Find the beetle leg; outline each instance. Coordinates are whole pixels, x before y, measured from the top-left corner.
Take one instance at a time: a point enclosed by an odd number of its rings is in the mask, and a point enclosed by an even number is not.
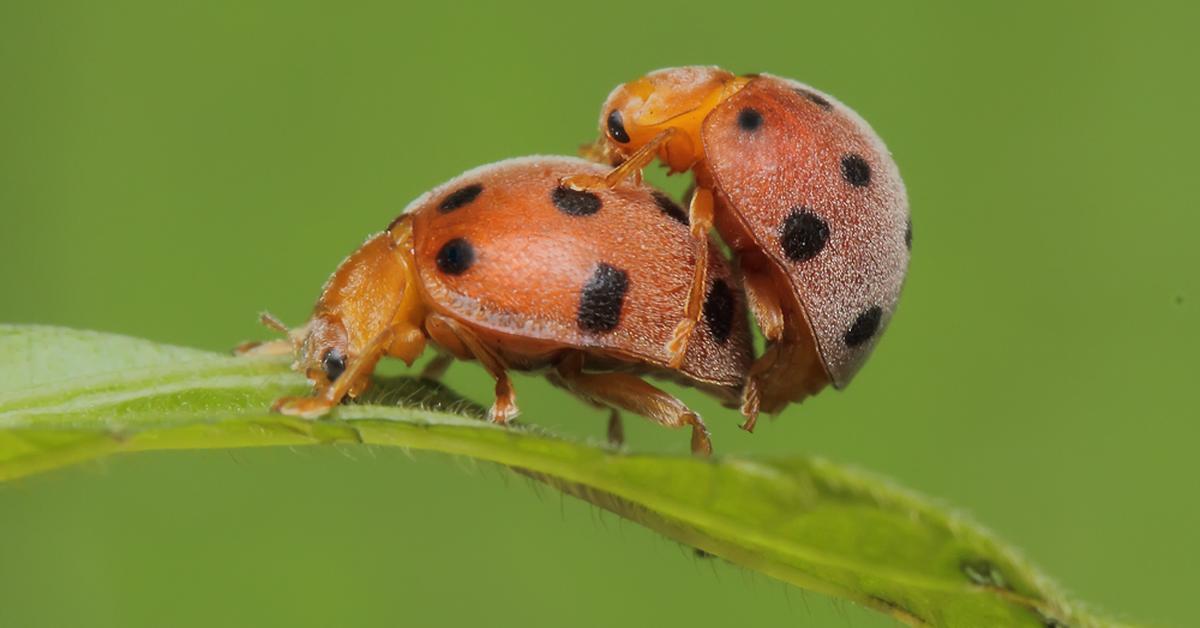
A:
[[[402,360],[407,366],[411,366],[424,351],[426,346],[426,338],[422,330],[408,323],[398,323],[393,326],[393,335],[386,348],[386,355]]]
[[[619,448],[624,444],[625,438],[622,418],[619,410],[615,408],[610,408],[610,413],[607,428],[607,440],[610,445]]]
[[[435,381],[439,381],[454,360],[453,356],[447,353],[438,352],[423,368],[420,375],[421,378]]]
[[[760,271],[751,270],[743,266],[742,271],[743,282],[750,308],[764,336],[767,341],[777,341],[783,336],[784,326],[784,317],[777,290],[770,276]]]
[[[797,403],[823,389],[829,382],[829,378],[821,362],[815,347],[810,342],[803,339],[785,338],[779,341],[769,343],[765,351],[751,366],[743,392],[742,413],[748,418],[741,427],[749,431],[753,431],[758,412],[776,413],[789,403]]]
[[[692,427],[691,448],[693,453],[706,456],[711,454],[712,446],[709,432],[702,419],[679,400],[635,376],[624,373],[583,373],[578,360],[567,359],[557,364],[557,373],[568,390],[590,402],[600,404],[641,415],[661,425],[674,428]],[[610,421],[610,434],[613,425]]]
[[[692,196],[689,205],[689,222],[691,226],[695,259],[694,275],[689,290],[683,319],[676,326],[666,348],[669,355],[669,366],[677,370],[682,365],[691,336],[700,320],[707,282],[709,234],[713,220],[713,192],[707,188],[698,188]]]
[[[317,396],[287,397],[278,398],[272,405],[271,412],[307,419],[314,420],[326,414],[337,404],[331,401],[324,395]]]
[[[761,356],[755,360],[746,378],[742,393],[742,401],[740,410],[746,420],[738,427],[752,433],[756,426],[761,404],[761,379],[764,373],[768,372],[778,359],[778,344],[770,344]]]
[[[451,318],[436,314],[432,314],[426,318],[425,326],[431,337],[452,352],[456,350],[476,359],[495,380],[495,400],[488,413],[488,420],[500,424],[505,424],[516,417],[519,412],[516,402],[516,395],[507,373],[508,368],[500,357],[491,350],[469,329]]]
[[[580,396],[572,389],[559,373],[564,370],[576,372],[582,368],[583,356],[577,352],[569,352],[560,362],[556,369],[546,373],[547,380],[554,385],[567,391],[576,396],[589,405],[600,410],[606,409],[610,412],[607,425],[606,436],[608,444],[615,448],[620,448],[624,443],[624,431],[622,417],[618,409],[594,399]]]
[[[627,178],[632,177],[636,183],[641,183],[641,171],[655,159],[660,149],[675,135],[675,130],[672,126],[660,133],[632,154],[624,161],[605,176],[580,174],[563,177],[561,184],[575,190],[593,190],[599,188],[614,188]]]

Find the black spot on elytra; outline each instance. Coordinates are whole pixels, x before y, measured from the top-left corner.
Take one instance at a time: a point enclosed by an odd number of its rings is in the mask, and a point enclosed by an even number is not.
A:
[[[904,236],[904,241],[907,249],[911,252],[912,244],[912,226],[911,219],[907,219],[905,231]]]
[[[577,315],[577,323],[582,330],[590,332],[607,332],[616,328],[620,321],[624,298],[629,288],[627,272],[604,263],[600,263],[583,287]]]
[[[878,306],[873,306],[860,313],[848,331],[844,334],[843,339],[846,345],[851,348],[859,346],[871,339],[877,333],[882,317],[882,309]]]
[[[749,132],[753,132],[759,129],[763,122],[763,118],[760,112],[752,108],[746,107],[739,111],[737,119],[738,126],[743,130]]]
[[[667,195],[656,190],[651,192],[656,204],[664,214],[686,226],[690,224],[688,214]]]
[[[819,107],[827,111],[832,109],[832,104],[827,99],[816,93],[805,89],[795,88],[794,91]]]
[[[454,275],[459,275],[467,271],[475,261],[475,251],[470,242],[463,238],[454,238],[442,245],[436,256],[436,263],[439,270],[445,274]]]
[[[869,185],[871,178],[871,168],[864,158],[857,154],[852,153],[843,157],[841,161],[841,168],[843,177],[847,182],[856,187],[863,187]]]
[[[453,211],[473,202],[483,190],[483,186],[477,183],[465,186],[451,193],[444,198],[438,206],[439,212],[446,213]]]
[[[780,235],[780,244],[787,258],[794,262],[801,262],[809,260],[821,252],[829,239],[830,231],[828,224],[819,216],[810,210],[803,208],[796,208],[788,215],[781,228]]]
[[[731,289],[725,281],[719,279],[714,281],[703,305],[703,314],[706,324],[715,340],[720,344],[724,344],[730,337],[732,329],[735,310],[735,300]]]
[[[554,204],[559,210],[568,215],[579,217],[591,215],[600,210],[601,200],[595,193],[579,190],[575,190],[562,186],[558,186],[553,191],[551,197]]]
[[[623,116],[619,110],[614,109],[609,115],[606,122],[609,135],[616,141],[620,143],[628,143],[630,139],[623,124]]]

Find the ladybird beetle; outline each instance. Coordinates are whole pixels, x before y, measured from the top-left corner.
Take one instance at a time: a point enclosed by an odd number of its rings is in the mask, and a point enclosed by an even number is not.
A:
[[[890,153],[868,124],[856,113],[833,98],[799,82],[764,74],[739,76],[715,67],[684,67],[657,71],[616,88],[607,98],[600,115],[601,137],[594,152],[617,167],[601,178],[581,174],[563,182],[573,189],[593,190],[613,185],[628,177],[639,178],[641,169],[658,157],[672,174],[692,170],[696,182],[688,206],[696,259],[704,262],[710,228],[714,225],[739,262],[750,306],[769,345],[752,367],[742,404],[746,430],[752,430],[759,410],[773,414],[831,384],[844,388],[864,363],[893,314],[906,273],[911,247],[911,225],[905,187]],[[674,360],[681,359],[700,317],[706,269],[698,263],[687,299],[686,315],[677,326],[667,347]]]
[[[609,438],[620,439],[619,410],[630,411],[670,427],[691,427],[693,452],[711,452],[708,430],[700,417],[675,398],[643,381],[639,374],[666,377],[710,392],[731,408],[737,406],[752,357],[748,317],[742,289],[722,256],[710,249],[703,321],[678,368],[671,368],[665,346],[685,306],[681,297],[689,289],[695,266],[685,212],[665,195],[633,181],[590,193],[560,186],[560,180],[574,174],[601,176],[608,168],[576,157],[533,157],[509,160],[471,170],[415,200],[384,232],[374,235],[344,261],[326,283],[309,322],[291,334],[297,367],[314,383],[313,396],[278,399],[275,411],[315,419],[345,398],[363,393],[378,360],[389,355],[412,365],[430,341],[441,351],[431,370],[440,371],[451,358],[478,360],[495,380],[495,399],[488,418],[502,424],[517,416],[517,404],[508,371],[546,371],[551,381],[595,406],[610,409]]]

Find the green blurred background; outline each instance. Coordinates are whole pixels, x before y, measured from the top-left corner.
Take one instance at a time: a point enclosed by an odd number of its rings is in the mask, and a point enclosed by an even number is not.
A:
[[[660,66],[707,63],[798,78],[834,94],[867,117],[893,150],[909,187],[915,222],[914,260],[900,310],[876,355],[848,392],[823,394],[748,435],[736,429],[738,417],[690,391],[679,393],[706,415],[722,452],[813,453],[880,472],[968,511],[1016,544],[1078,596],[1122,617],[1168,626],[1196,622],[1194,564],[1200,557],[1196,446],[1200,294],[1195,145],[1200,136],[1195,9],[1182,3],[770,3],[538,3],[467,6],[456,3],[26,2],[0,2],[0,321],[70,325],[219,350],[267,334],[254,320],[264,307],[298,324],[335,263],[420,193],[470,167],[518,154],[569,153],[593,137],[598,106],[613,85]],[[420,625],[614,626],[888,625],[872,614],[713,561],[492,467],[430,455],[350,448],[149,454],[108,460],[0,486],[0,626]],[[517,380],[525,418],[564,433],[599,439],[604,418],[535,378]],[[629,420],[629,441],[638,449],[685,452],[687,436]],[[459,364],[447,376],[453,388],[487,402],[490,385],[476,364]]]

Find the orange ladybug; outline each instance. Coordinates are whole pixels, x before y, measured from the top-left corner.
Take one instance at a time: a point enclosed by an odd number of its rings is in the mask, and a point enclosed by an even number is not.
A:
[[[693,171],[696,185],[688,206],[696,260],[705,260],[710,228],[715,226],[738,260],[750,306],[769,344],[754,364],[745,388],[742,410],[747,418],[742,427],[752,431],[759,411],[774,413],[830,385],[845,387],[867,359],[894,312],[909,262],[912,235],[906,191],[895,163],[881,140],[859,115],[833,98],[799,82],[764,74],[739,76],[715,67],[684,67],[656,71],[613,90],[601,110],[597,155],[617,167],[602,177],[578,175],[563,182],[571,188],[595,191],[634,177],[657,156],[672,173]],[[707,268],[697,264],[685,312],[667,346],[673,360],[682,359],[700,319]]]
[[[387,355],[411,365],[431,341],[442,353],[430,367],[439,372],[450,358],[478,360],[496,381],[490,420],[504,424],[518,414],[509,371],[547,371],[552,381],[592,404],[611,409],[609,438],[620,439],[619,409],[637,413],[668,427],[692,427],[692,451],[710,453],[710,438],[703,420],[678,400],[640,379],[642,374],[664,377],[698,387],[736,408],[752,357],[748,322],[742,290],[725,260],[710,247],[702,319],[678,368],[671,368],[665,346],[684,309],[683,296],[691,284],[694,265],[686,214],[665,195],[631,180],[597,191],[575,191],[559,184],[563,178],[577,174],[599,176],[608,168],[574,157],[534,157],[509,160],[471,170],[417,199],[381,233],[373,236],[340,265],[325,285],[309,323],[290,333],[297,364],[315,386],[313,396],[278,399],[273,409],[286,414],[314,418],[365,390],[377,361]]]

